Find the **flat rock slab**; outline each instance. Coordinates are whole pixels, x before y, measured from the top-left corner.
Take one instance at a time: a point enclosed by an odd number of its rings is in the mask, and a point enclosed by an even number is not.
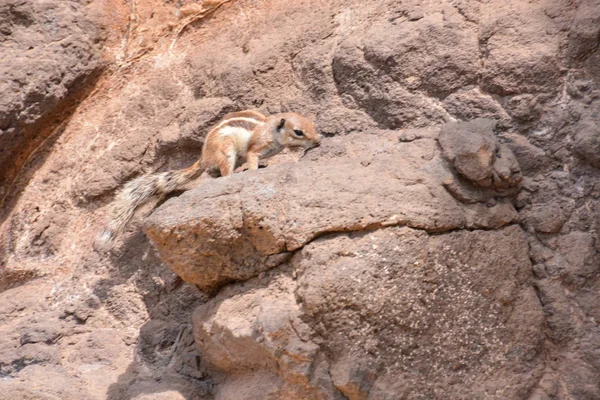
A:
[[[167,202],[151,215],[145,225],[145,231],[155,244],[163,260],[185,280],[206,289],[213,289],[231,281],[245,280],[281,263],[293,252],[324,233],[352,231],[395,225],[400,225],[437,232],[466,227],[499,227],[514,220],[516,214],[511,206],[503,203],[481,210],[462,205],[443,188],[441,182],[452,176],[441,157],[435,138],[436,131],[430,131],[428,136],[420,132],[412,142],[399,142],[400,132],[385,132],[377,134],[359,134],[348,136],[344,140],[330,139],[319,149],[312,151],[298,163],[276,165],[265,169],[237,174],[231,177],[212,180]]]

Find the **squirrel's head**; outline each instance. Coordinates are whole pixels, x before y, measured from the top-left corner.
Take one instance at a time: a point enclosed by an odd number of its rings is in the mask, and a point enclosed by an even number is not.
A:
[[[283,113],[274,116],[276,125],[276,132],[279,142],[286,147],[302,147],[309,148],[319,146],[321,142],[321,135],[317,132],[314,124],[311,119],[295,113]]]

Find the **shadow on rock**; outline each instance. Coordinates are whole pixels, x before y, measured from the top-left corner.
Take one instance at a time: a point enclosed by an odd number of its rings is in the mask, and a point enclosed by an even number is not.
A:
[[[190,317],[194,309],[205,302],[205,296],[194,286],[185,283],[161,262],[152,246],[143,233],[137,231],[109,254],[111,268],[108,277],[99,280],[93,290],[108,311],[121,323],[131,326],[141,326],[138,333],[134,335],[137,339],[133,360],[124,373],[108,389],[107,398],[111,400],[156,398],[175,399],[201,399],[210,398],[211,381],[204,368],[194,342]]]

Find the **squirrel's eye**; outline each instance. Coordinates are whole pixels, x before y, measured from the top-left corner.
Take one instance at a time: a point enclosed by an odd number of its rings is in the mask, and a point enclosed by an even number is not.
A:
[[[293,131],[296,136],[300,137],[304,137],[304,132],[302,130],[296,129]]]

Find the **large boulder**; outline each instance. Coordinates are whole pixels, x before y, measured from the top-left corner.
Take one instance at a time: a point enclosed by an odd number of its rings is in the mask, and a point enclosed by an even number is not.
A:
[[[529,282],[532,273],[524,231],[514,225],[501,229],[518,217],[508,197],[492,204],[460,201],[444,188],[444,183],[462,173],[449,167],[438,144],[438,129],[382,131],[330,139],[296,163],[279,164],[265,169],[207,181],[197,188],[166,202],[146,220],[145,228],[166,264],[184,279],[210,292],[230,283],[216,297],[198,308],[193,317],[196,344],[220,381],[218,396],[222,399],[282,398],[297,399],[391,399],[402,393],[418,396],[444,391],[455,396],[502,391],[511,398],[529,392],[543,371],[542,342],[543,313]],[[442,128],[490,144],[491,153],[487,164],[470,166],[474,175],[477,167],[490,174],[495,163],[496,141],[492,131],[474,132],[471,125],[453,125]],[[462,385],[453,388],[452,382],[462,378]],[[473,232],[448,232],[466,227]],[[487,233],[479,228],[502,230]]]
[[[455,398],[494,394],[493,398],[522,398],[535,386],[545,367],[544,354],[542,350],[544,318],[540,304],[530,283],[531,269],[525,236],[519,227],[511,226],[495,232],[478,231],[437,234],[405,227],[388,227],[369,232],[328,234],[306,245],[284,268],[248,282],[231,286],[196,311],[193,318],[197,345],[208,362],[220,373],[225,373],[219,392],[220,399],[286,398],[291,399],[397,399],[400,393],[404,397],[424,397],[437,392]]]
[[[326,233],[353,231],[396,225],[402,225],[439,232],[460,228],[498,228],[515,220],[516,212],[509,202],[502,201],[492,207],[478,204],[468,206],[453,198],[444,188],[441,183],[452,179],[452,173],[445,167],[435,140],[438,130],[429,130],[421,140],[401,142],[400,137],[409,133],[383,132],[378,135],[358,134],[332,140],[299,162],[277,165],[266,169],[209,181],[175,199],[169,200],[146,221],[145,230],[157,247],[162,259],[185,280],[205,289],[213,289],[231,281],[244,280],[282,263],[295,251],[314,239]]]

